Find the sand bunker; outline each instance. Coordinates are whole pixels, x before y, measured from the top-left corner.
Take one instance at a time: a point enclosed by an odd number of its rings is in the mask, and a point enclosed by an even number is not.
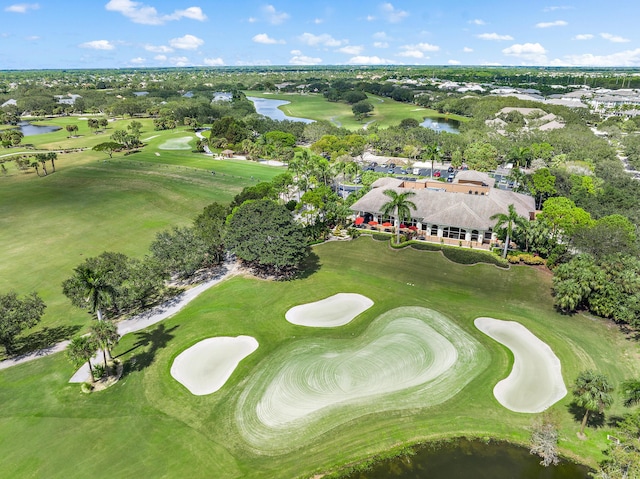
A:
[[[561,373],[561,363],[549,346],[534,335],[525,327],[519,323],[511,321],[504,321],[486,317],[476,318],[474,324],[479,330],[511,350],[514,357],[513,369],[507,378],[497,383],[494,389],[494,394],[499,403],[508,409],[516,412],[531,413],[537,413],[545,410],[565,396],[567,392]]]
[[[237,425],[246,441],[261,454],[276,454],[296,444],[302,446],[335,427],[362,416],[386,411],[429,407],[444,402],[455,395],[488,365],[488,352],[469,335],[437,312],[420,307],[406,307],[389,311],[375,320],[361,336],[349,340],[320,338],[300,340],[270,356],[247,381],[248,387],[241,392],[236,411]]]
[[[340,293],[316,302],[301,305],[291,308],[285,315],[286,320],[291,323],[298,325],[313,327],[335,327],[347,324],[360,314],[365,311],[373,305],[373,301],[363,295],[350,293]]]
[[[173,377],[187,388],[193,395],[206,395],[218,391],[226,382],[242,359],[246,357],[258,348],[258,342],[251,336],[239,336],[237,337],[216,337],[203,340],[179,354],[174,360],[170,372]]]
[[[192,148],[189,143],[194,138],[187,136],[185,137],[177,138],[168,140],[161,144],[158,148],[162,150],[191,150]]]

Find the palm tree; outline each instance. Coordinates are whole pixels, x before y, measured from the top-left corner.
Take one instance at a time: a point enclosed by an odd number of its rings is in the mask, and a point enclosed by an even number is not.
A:
[[[80,336],[72,339],[67,349],[67,355],[71,362],[77,366],[81,366],[85,361],[89,366],[91,382],[95,381],[93,369],[90,359],[91,360],[96,350],[96,344],[95,339],[91,336]]]
[[[416,194],[412,191],[407,191],[403,193],[398,193],[395,191],[390,189],[382,192],[384,194],[392,199],[382,206],[382,212],[384,215],[395,216],[396,220],[397,241],[398,245],[400,241],[400,224],[404,222],[405,220],[410,218],[411,209],[416,209],[416,205],[407,198]]]
[[[96,342],[103,352],[104,367],[108,375],[108,366],[107,362],[108,358],[111,359],[111,348],[116,345],[120,338],[117,328],[114,323],[107,321],[101,321],[91,325],[90,331]]]
[[[575,382],[573,388],[573,394],[577,405],[585,409],[585,413],[581,425],[580,434],[584,435],[584,429],[587,423],[590,412],[597,412],[601,413],[613,404],[613,395],[612,397],[613,388],[609,383],[607,378],[603,375],[590,370],[587,370],[580,373]]]
[[[53,171],[51,172],[55,173],[55,161],[57,158],[57,153],[55,152],[50,152],[46,154],[47,160],[51,161],[52,169]]]
[[[623,382],[621,386],[624,396],[624,407],[631,407],[640,404],[640,380],[634,379],[632,380],[628,380]]]
[[[82,288],[84,290],[85,300],[89,305],[89,309],[92,314],[96,312],[98,321],[103,321],[103,308],[109,304],[114,294],[114,288],[107,282],[105,273],[100,273],[86,266],[82,266],[76,267],[76,273]]]
[[[346,163],[345,162],[344,173],[353,179],[360,173],[360,166],[357,162],[353,161],[350,161]]]
[[[48,159],[46,154],[36,154],[35,156],[36,160],[42,164],[42,168],[44,172],[44,176],[47,176],[48,173],[46,167],[46,163]]]
[[[426,145],[425,150],[423,154],[423,158],[431,162],[431,179],[433,179],[433,175],[434,165],[435,161],[441,159],[442,155],[441,154],[440,149],[437,143],[433,143]]]
[[[503,254],[503,258],[506,258],[510,241],[513,234],[514,226],[522,227],[526,227],[526,218],[519,216],[513,203],[508,206],[508,214],[500,213],[496,213],[489,218],[492,220],[496,220],[496,229],[506,227],[506,236]]]
[[[39,172],[39,163],[36,161],[33,162],[29,165],[35,169],[37,174],[39,177],[41,176]]]

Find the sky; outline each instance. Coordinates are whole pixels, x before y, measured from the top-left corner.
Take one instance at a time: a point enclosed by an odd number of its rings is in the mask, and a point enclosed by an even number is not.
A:
[[[0,0],[0,69],[126,68],[141,67],[304,65],[447,65],[640,67],[640,2],[627,0],[610,1],[576,0],[561,3],[533,0],[456,0],[396,0],[391,2],[354,0],[226,0],[140,0],[46,0],[23,3]]]

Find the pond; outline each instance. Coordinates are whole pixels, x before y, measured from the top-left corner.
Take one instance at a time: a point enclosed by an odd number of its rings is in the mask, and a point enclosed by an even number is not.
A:
[[[281,110],[278,107],[291,103],[290,102],[281,100],[269,99],[254,97],[248,97],[246,98],[253,102],[257,112],[258,113],[274,120],[282,121],[285,120],[309,123],[315,122],[313,120],[305,118],[293,117],[287,115]]]
[[[459,128],[460,122],[456,120],[440,118],[427,118],[419,125],[428,128],[429,128],[435,131],[442,132],[452,133],[456,134],[459,133]]]
[[[587,479],[589,470],[587,467],[564,461],[557,466],[543,467],[540,463],[540,458],[529,453],[528,449],[503,442],[486,443],[461,439],[454,442],[435,446],[426,446],[418,450],[415,455],[386,460],[374,465],[371,469],[345,476],[349,479],[461,479],[465,478],[482,479]]]
[[[25,137],[30,136],[47,133],[53,132],[61,129],[60,127],[54,126],[50,126],[34,125],[28,122],[24,121],[18,123],[18,127]]]

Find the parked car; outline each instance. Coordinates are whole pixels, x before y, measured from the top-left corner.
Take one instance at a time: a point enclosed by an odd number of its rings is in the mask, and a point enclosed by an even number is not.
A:
[[[435,178],[439,178],[441,176],[441,172],[439,171],[435,171],[433,174],[433,175]]]
[[[453,173],[454,172],[454,168],[451,166],[449,166],[447,171],[450,173]]]
[[[449,174],[447,178],[447,182],[453,182],[454,178],[455,178],[455,174],[454,173],[450,173],[452,174]]]

